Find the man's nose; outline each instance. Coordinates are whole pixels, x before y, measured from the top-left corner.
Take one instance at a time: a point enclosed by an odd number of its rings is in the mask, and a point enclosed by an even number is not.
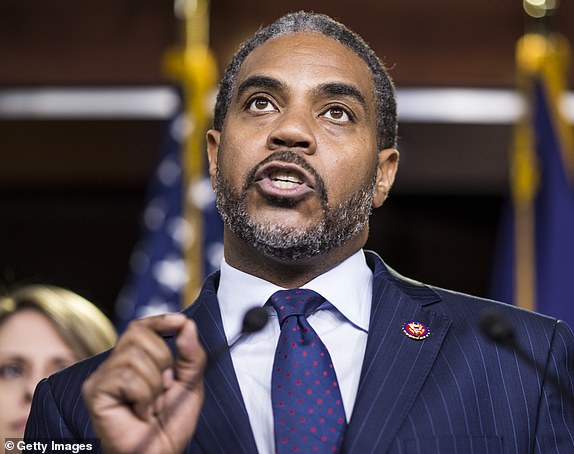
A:
[[[304,112],[300,109],[296,110],[282,112],[270,132],[267,139],[267,145],[270,150],[276,150],[282,148],[296,148],[300,149],[307,154],[313,154],[316,150],[316,139],[313,127],[313,121],[312,114]]]

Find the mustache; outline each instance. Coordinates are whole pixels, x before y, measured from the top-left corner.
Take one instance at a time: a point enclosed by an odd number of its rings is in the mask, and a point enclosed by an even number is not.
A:
[[[255,178],[260,168],[270,162],[274,161],[297,164],[312,176],[315,181],[315,190],[323,201],[327,199],[327,195],[324,181],[317,171],[299,154],[289,150],[281,150],[272,153],[253,167],[248,173],[242,190],[245,191],[252,185],[256,183]]]

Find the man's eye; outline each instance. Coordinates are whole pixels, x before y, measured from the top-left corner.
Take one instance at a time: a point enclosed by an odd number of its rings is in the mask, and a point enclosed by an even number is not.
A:
[[[7,364],[0,366],[0,379],[7,380],[15,379],[21,377],[24,373],[24,369],[22,365],[18,364]]]
[[[339,122],[346,122],[350,120],[350,117],[346,110],[342,108],[338,107],[330,107],[323,115],[328,118]]]
[[[248,106],[251,111],[260,112],[265,112],[272,111],[276,110],[274,106],[267,98],[260,97],[254,99],[250,102]]]

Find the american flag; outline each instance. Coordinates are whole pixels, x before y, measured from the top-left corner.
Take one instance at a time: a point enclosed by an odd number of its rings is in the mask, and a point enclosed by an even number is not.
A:
[[[223,226],[215,205],[215,197],[207,177],[187,191],[184,185],[185,179],[182,165],[183,139],[189,123],[184,114],[179,114],[169,124],[162,150],[159,164],[156,169],[148,190],[148,197],[143,215],[143,231],[130,260],[131,273],[126,284],[119,295],[116,307],[117,330],[121,333],[130,321],[134,319],[165,312],[179,311],[183,305],[184,289],[189,277],[189,273],[200,273],[204,277],[219,267],[223,251]],[[190,265],[195,269],[189,269],[186,265],[184,253],[184,243],[189,236],[189,225],[184,218],[184,205],[186,198],[200,208],[203,215],[203,231],[199,233],[202,239],[203,263]]]

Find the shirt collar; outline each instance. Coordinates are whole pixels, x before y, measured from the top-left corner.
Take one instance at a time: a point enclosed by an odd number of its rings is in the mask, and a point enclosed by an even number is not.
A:
[[[326,299],[350,322],[363,331],[368,332],[372,295],[372,272],[366,262],[364,252],[360,250],[334,268],[310,281],[302,287],[313,290],[320,294]],[[223,259],[221,265],[221,275],[217,295],[221,311],[223,326],[228,342],[232,342],[241,332],[244,314],[253,307],[262,307],[273,293],[283,288],[257,277],[250,275],[232,267]]]

